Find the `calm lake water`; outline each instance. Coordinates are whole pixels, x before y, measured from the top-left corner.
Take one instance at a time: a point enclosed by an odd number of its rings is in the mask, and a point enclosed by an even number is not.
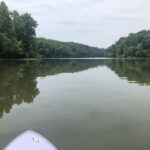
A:
[[[60,150],[150,150],[150,59],[131,59],[121,59],[68,59],[56,60],[42,60],[38,61],[34,60],[26,61],[0,61],[0,149],[4,148],[6,145],[18,135],[23,132],[30,129],[35,130],[47,138]]]

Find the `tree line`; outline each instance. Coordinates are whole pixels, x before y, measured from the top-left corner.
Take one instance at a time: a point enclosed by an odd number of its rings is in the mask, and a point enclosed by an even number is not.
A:
[[[71,57],[78,57],[76,58],[83,57],[104,57],[105,53],[105,51],[104,49],[100,49],[95,47],[92,47],[85,45],[72,42],[60,42],[55,40],[51,40],[43,38],[37,38],[37,43],[40,56],[43,57],[57,58],[62,57],[62,58]]]
[[[63,42],[42,38],[37,38],[35,30],[38,24],[32,17],[29,13],[20,14],[16,11],[10,11],[3,0],[0,4],[0,58],[36,58],[40,57],[45,58],[54,58],[81,57],[119,57],[123,58],[144,57],[150,57],[150,30],[146,31],[146,30],[141,31],[137,33],[132,33],[127,37],[123,37],[119,39],[116,43],[106,49],[93,47],[77,43],[71,42]]]
[[[31,15],[28,13],[21,14],[16,11],[9,11],[9,10],[6,4],[2,1],[0,4],[0,58],[36,58],[41,56],[42,57],[79,57],[95,57],[104,56],[104,50],[102,49],[92,47],[80,44],[55,41],[54,40],[50,40],[43,38],[36,38],[36,34],[35,30],[37,26],[37,22],[33,19]]]
[[[4,2],[1,2],[0,5],[0,57],[3,58],[24,58],[37,57],[38,53],[37,52],[37,48],[35,36],[35,29],[37,25],[37,22],[32,18],[30,14],[26,13],[22,14],[20,14],[16,11],[10,12],[7,6]]]
[[[150,57],[150,30],[146,31],[147,30],[144,30],[137,33],[132,33],[127,37],[120,38],[114,45],[110,46],[107,50],[107,56],[110,57],[123,57],[127,58],[140,57]]]

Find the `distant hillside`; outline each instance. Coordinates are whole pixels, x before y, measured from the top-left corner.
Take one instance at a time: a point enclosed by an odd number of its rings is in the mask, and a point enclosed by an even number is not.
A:
[[[68,57],[66,58],[73,57],[104,57],[105,55],[105,51],[104,49],[100,49],[95,47],[92,47],[85,45],[72,42],[62,42],[54,40],[51,40],[43,38],[37,38],[37,42],[39,53],[41,57],[52,58],[57,58],[61,57],[63,58]]]
[[[107,49],[107,56],[110,57],[126,57],[124,58],[131,57],[150,57],[150,30],[146,31],[147,30],[144,30],[137,33],[132,34],[134,33],[129,34],[129,36],[127,37],[120,38],[116,43]]]

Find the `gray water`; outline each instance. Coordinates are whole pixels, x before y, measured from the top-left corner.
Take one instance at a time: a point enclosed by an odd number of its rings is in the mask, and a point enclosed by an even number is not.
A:
[[[61,60],[57,59],[52,60],[41,60],[19,61],[0,61],[0,149],[4,148],[6,145],[18,135],[23,132],[30,129],[37,131],[48,139],[60,150],[150,150],[150,59],[115,59],[117,60],[109,59],[66,59]]]

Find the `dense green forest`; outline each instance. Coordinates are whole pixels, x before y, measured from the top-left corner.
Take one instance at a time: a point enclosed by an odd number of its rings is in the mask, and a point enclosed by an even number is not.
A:
[[[1,2],[0,5],[0,58],[36,58],[41,56],[44,57],[50,57],[48,58],[55,57],[95,57],[104,56],[104,49],[101,49],[88,46],[80,44],[55,41],[53,40],[49,40],[42,38],[36,38],[36,34],[35,30],[37,26],[37,22],[33,19],[31,15],[27,13],[21,14],[20,14],[16,11],[9,11],[8,7],[7,6],[4,2]]]
[[[107,56],[110,57],[123,57],[127,58],[138,57],[150,57],[150,30],[146,31],[147,30],[144,30],[137,33],[132,34],[134,33],[132,33],[128,35],[130,36],[122,38],[121,38],[113,45],[107,49]]]
[[[0,57],[3,58],[22,58],[37,57],[38,53],[37,52],[37,47],[35,37],[35,29],[37,25],[37,22],[32,18],[30,14],[26,13],[22,14],[20,14],[16,11],[10,12],[8,9],[8,8],[4,2],[1,2],[0,5]]]
[[[49,40],[44,38],[37,38],[37,43],[40,56],[43,57],[55,58],[62,57],[104,57],[105,53],[105,51],[104,49],[100,49],[98,48],[92,47],[85,45],[72,42],[61,42],[53,40]]]

